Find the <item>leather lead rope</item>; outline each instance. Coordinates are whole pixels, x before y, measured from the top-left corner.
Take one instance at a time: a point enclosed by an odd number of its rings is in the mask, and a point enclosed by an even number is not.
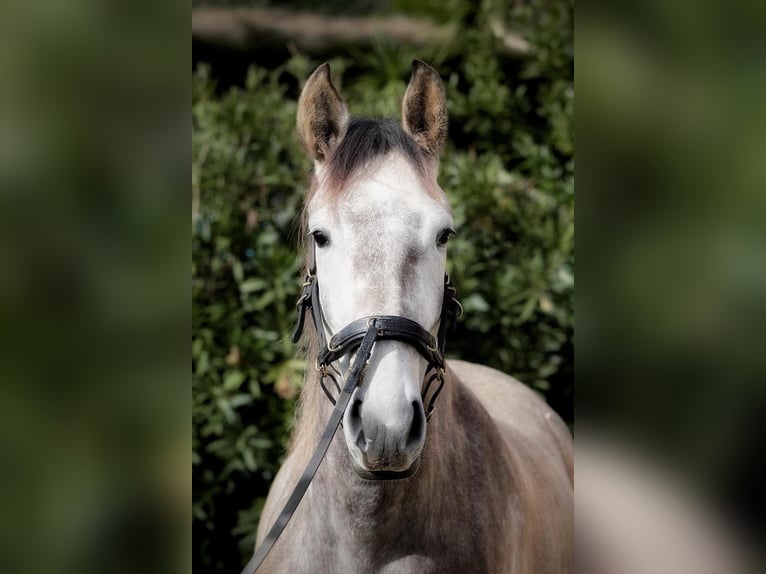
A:
[[[363,377],[364,368],[370,357],[377,333],[377,329],[373,319],[364,337],[357,353],[356,359],[351,369],[350,375],[337,400],[335,406],[312,457],[280,514],[264,540],[243,570],[241,574],[253,574],[260,566],[273,547],[287,525],[305,494],[321,463],[337,430],[347,406],[356,387]]]

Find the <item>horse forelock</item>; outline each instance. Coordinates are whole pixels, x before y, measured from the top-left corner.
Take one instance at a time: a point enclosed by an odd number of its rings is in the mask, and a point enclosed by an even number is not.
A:
[[[376,169],[385,158],[397,154],[406,159],[414,169],[422,184],[424,191],[430,196],[440,201],[446,202],[446,197],[436,182],[437,160],[423,151],[410,135],[406,133],[397,121],[389,119],[352,118],[349,123],[345,136],[337,145],[327,159],[313,176],[307,197],[306,206],[321,189],[323,198],[331,202],[340,202],[360,178]]]

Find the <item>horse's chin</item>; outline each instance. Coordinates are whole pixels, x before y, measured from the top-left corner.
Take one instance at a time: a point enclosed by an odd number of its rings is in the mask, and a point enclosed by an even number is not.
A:
[[[362,480],[377,481],[389,481],[405,479],[411,477],[419,468],[420,457],[417,457],[408,469],[400,470],[372,470],[365,468],[359,464],[352,458],[351,464],[354,471]]]

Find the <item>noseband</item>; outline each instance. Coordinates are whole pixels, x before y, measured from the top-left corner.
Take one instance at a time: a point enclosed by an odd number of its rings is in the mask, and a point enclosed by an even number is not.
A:
[[[374,342],[382,340],[396,340],[412,346],[427,362],[426,374],[433,371],[423,390],[423,403],[433,382],[439,382],[428,403],[426,418],[430,418],[436,398],[441,391],[445,381],[444,352],[447,324],[462,314],[463,309],[456,297],[456,291],[448,275],[444,279],[444,289],[438,334],[436,338],[415,321],[399,316],[382,315],[361,318],[351,323],[335,334],[327,342],[319,294],[315,263],[312,262],[297,303],[298,321],[292,337],[293,342],[297,343],[303,331],[306,313],[310,310],[313,322],[321,344],[316,366],[320,374],[320,385],[334,406],[333,411],[316,448],[308,464],[280,514],[265,538],[241,574],[253,574],[260,566],[278,539],[297,508],[325,455],[341,421],[353,393],[364,377],[365,368],[373,350]],[[343,377],[332,365],[336,360],[356,352],[356,357],[348,371],[342,389],[332,371]],[[336,399],[326,386],[326,379],[331,379],[339,393]]]
[[[401,316],[380,315],[361,318],[351,323],[326,340],[326,323],[322,312],[315,266],[313,264],[303,284],[301,295],[297,303],[298,319],[292,339],[297,344],[303,331],[306,313],[310,310],[315,329],[320,340],[320,349],[315,366],[320,374],[320,386],[334,406],[336,401],[326,384],[327,379],[332,381],[339,394],[341,389],[335,374],[341,375],[333,366],[334,362],[346,355],[353,354],[361,345],[368,332],[374,331],[373,341],[394,340],[402,342],[414,348],[427,362],[426,374],[433,371],[423,390],[423,401],[427,406],[425,411],[427,420],[433,412],[436,399],[443,387],[445,378],[444,353],[447,325],[462,314],[462,307],[456,297],[456,290],[447,273],[444,278],[444,290],[437,338],[415,321]],[[434,380],[438,383],[430,399],[426,404],[426,398]]]

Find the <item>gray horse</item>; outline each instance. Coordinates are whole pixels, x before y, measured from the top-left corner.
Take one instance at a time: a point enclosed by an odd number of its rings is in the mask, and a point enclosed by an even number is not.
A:
[[[343,432],[337,433],[301,505],[259,572],[351,574],[435,574],[498,573],[560,574],[572,571],[573,525],[573,443],[566,426],[535,393],[515,379],[489,368],[460,361],[449,361],[433,415],[426,419],[423,397],[427,362],[413,347],[396,340],[376,341],[362,384],[357,387],[343,417]],[[306,82],[299,101],[297,127],[303,146],[316,163],[303,220],[311,247],[306,257],[315,266],[322,311],[322,327],[327,338],[358,318],[383,314],[409,318],[436,335],[441,316],[447,241],[453,232],[450,206],[436,179],[439,157],[447,136],[447,116],[444,89],[439,75],[428,65],[416,60],[402,106],[402,124],[388,120],[350,119],[345,103],[332,84],[328,64],[319,67]],[[309,373],[301,396],[297,423],[289,453],[271,488],[258,529],[259,543],[277,517],[312,454],[333,406],[319,385],[319,371]],[[317,331],[308,328],[304,340],[310,365],[317,363]],[[354,360],[346,355],[332,366],[340,378]],[[399,480],[370,480],[378,474]]]

